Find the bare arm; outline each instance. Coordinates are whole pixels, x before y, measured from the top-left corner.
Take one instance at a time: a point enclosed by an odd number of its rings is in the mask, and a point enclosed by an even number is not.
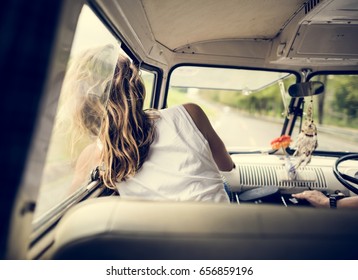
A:
[[[94,143],[93,143],[84,148],[77,160],[76,164],[75,169],[74,177],[71,185],[69,193],[73,193],[76,190],[82,185],[84,184],[87,179],[89,180],[90,173],[92,169],[99,165],[99,162],[100,152],[96,144]]]
[[[198,105],[189,103],[191,104],[183,104],[184,107],[192,118],[197,127],[207,140],[209,144],[214,159],[220,171],[230,171],[234,168],[234,164],[222,140],[217,134],[213,128],[205,113]]]
[[[316,207],[327,208],[328,208],[330,207],[329,202],[329,198],[322,193],[322,192],[315,190],[311,191],[304,191],[300,193],[294,194],[291,196],[299,199],[303,199],[307,200],[310,204]]]
[[[342,199],[337,201],[337,208],[354,208],[358,209],[358,196],[354,196],[350,197],[346,197]]]
[[[300,193],[294,194],[291,195],[294,197],[300,199],[305,199],[311,204],[316,207],[326,208],[330,208],[329,202],[329,198],[322,193],[316,190],[312,190],[314,191],[305,191]],[[358,196],[355,196],[351,197],[346,197],[341,199],[337,201],[337,208],[357,208],[358,210]]]

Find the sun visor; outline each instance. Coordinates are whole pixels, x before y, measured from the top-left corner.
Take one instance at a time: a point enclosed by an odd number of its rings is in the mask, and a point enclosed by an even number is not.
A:
[[[348,59],[351,57],[356,58],[358,54],[357,43],[358,45],[358,24],[349,22],[336,22],[331,24],[315,22],[316,23],[304,22],[300,27],[288,54],[289,57],[319,58],[332,59],[344,57]],[[351,43],[353,39],[356,43]]]

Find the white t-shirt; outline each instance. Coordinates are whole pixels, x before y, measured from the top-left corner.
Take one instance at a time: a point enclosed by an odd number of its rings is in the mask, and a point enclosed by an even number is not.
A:
[[[219,171],[214,161],[208,142],[196,126],[191,117],[184,107],[181,105],[165,109],[159,111],[160,118],[155,122],[156,136],[154,142],[151,144],[148,156],[143,164],[141,169],[132,177],[123,182],[117,183],[117,188],[121,197],[126,198],[138,198],[148,200],[196,201],[229,202],[229,200],[223,185],[223,181]]]

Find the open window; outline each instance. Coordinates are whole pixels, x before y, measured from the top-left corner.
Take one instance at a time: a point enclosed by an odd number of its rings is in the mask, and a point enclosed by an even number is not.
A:
[[[92,69],[83,69],[79,71],[84,71],[84,78],[92,79],[93,85],[103,82],[101,79],[107,78],[113,75],[116,59],[120,50],[118,42],[88,6],[84,5],[79,18],[62,88],[52,133],[41,182],[41,186],[33,223],[35,228],[44,223],[47,217],[51,217],[53,215],[63,207],[57,207],[60,205],[73,194],[77,193],[84,192],[90,180],[90,172],[86,181],[80,182],[76,182],[77,185],[73,185],[75,164],[78,157],[82,150],[95,139],[78,130],[76,126],[76,110],[80,105],[81,99],[76,93],[76,87],[83,86],[84,83],[71,80],[71,74],[80,69],[75,69],[76,59],[84,54],[87,50],[106,45],[111,46],[114,50],[109,50],[107,55],[112,57],[103,59],[112,59],[112,64],[104,75],[108,77],[99,77],[101,70],[96,73],[91,73]],[[104,96],[96,96],[96,89],[89,86],[88,91],[94,91],[87,94],[93,94],[93,98],[107,98]]]
[[[98,163],[95,159],[86,167],[76,165],[77,160],[86,148],[97,144],[97,139],[106,105],[110,88],[110,82],[113,77],[117,60],[119,55],[128,56],[125,51],[121,48],[121,44],[92,10],[89,6],[84,5],[80,13],[69,58],[63,83],[62,83],[60,96],[45,163],[32,226],[33,230],[30,244],[35,244],[38,239],[51,228],[70,207],[89,197],[98,196],[106,190],[100,183],[95,173]],[[150,108],[157,73],[144,69],[140,69],[146,90],[145,108]],[[80,61],[85,59],[91,62],[84,67],[79,67]],[[80,123],[79,119],[83,117],[79,114],[86,114],[85,121]],[[95,55],[95,50],[101,48],[101,55]],[[79,80],[74,80],[73,76],[81,76]]]

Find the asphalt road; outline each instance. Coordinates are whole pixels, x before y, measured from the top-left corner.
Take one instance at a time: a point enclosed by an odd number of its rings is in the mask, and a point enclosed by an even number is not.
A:
[[[222,107],[217,114],[216,120],[213,121],[213,126],[228,148],[232,147],[243,148],[251,147],[270,148],[270,144],[271,140],[279,136],[280,136],[283,124],[283,119],[282,123],[276,122],[263,118],[256,118],[245,115],[230,107]],[[346,135],[342,135],[337,131],[336,135],[332,135],[332,129],[329,133],[319,131],[317,136],[318,138],[318,150],[345,151],[358,152],[358,143],[347,138]],[[297,134],[293,136],[293,142],[296,138]]]

